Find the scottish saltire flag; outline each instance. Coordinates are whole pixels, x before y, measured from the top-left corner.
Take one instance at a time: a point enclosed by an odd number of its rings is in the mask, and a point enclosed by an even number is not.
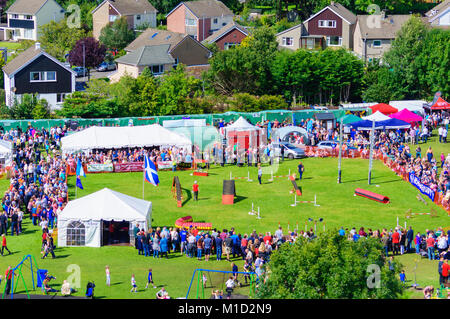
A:
[[[76,187],[77,187],[83,190],[83,187],[80,179],[78,175],[76,178]]]
[[[144,177],[146,181],[154,185],[156,187],[159,183],[158,173],[157,173],[155,164],[151,161],[147,155],[145,155],[144,162]]]
[[[77,177],[80,176],[86,177],[82,164],[80,159],[78,157],[76,171],[76,175]]]

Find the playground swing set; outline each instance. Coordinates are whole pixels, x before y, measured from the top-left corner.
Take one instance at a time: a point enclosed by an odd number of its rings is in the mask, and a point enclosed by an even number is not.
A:
[[[23,284],[25,289],[28,299],[30,299],[29,291],[22,270],[24,266],[28,268],[31,272],[31,275],[33,291],[35,291],[37,287],[43,287],[43,281],[48,270],[41,269],[40,270],[34,257],[35,256],[29,255],[24,256],[22,260],[18,265],[11,269],[11,288],[10,298],[13,299],[17,288],[21,280]],[[2,299],[5,299],[7,297],[6,292],[6,284],[2,295]],[[15,284],[15,277],[17,274],[17,284]],[[35,282],[35,278],[34,269],[36,272],[36,285]],[[29,261],[29,266],[24,262]]]
[[[211,273],[219,273],[223,274],[222,281],[222,286],[221,290],[224,291],[224,285],[227,279],[227,274],[231,275],[236,274],[241,274],[249,277],[249,297],[255,297],[256,291],[256,285],[258,282],[258,275],[254,272],[239,272],[225,271],[206,269],[195,269],[193,273],[185,299],[188,299],[195,277],[197,277],[196,294],[194,299],[205,299],[205,288],[207,288],[204,273],[208,275],[207,279],[209,280],[210,284],[209,288],[219,288],[213,285],[211,278]]]

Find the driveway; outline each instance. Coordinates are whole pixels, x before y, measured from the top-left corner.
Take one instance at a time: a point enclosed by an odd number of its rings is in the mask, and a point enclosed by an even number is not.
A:
[[[90,71],[91,79],[95,79],[108,77],[114,73],[116,72],[116,70],[104,72],[97,72],[96,70],[92,70]],[[76,81],[79,82],[86,82],[88,81],[88,77],[87,76],[85,77],[80,77],[76,78]]]

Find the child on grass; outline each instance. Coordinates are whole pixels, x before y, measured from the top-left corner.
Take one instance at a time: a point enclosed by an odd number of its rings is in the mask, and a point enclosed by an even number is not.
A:
[[[153,288],[157,288],[156,287],[154,284],[152,274],[152,269],[150,268],[148,272],[148,281],[145,288],[147,289],[150,282],[153,286]]]
[[[109,286],[110,286],[110,269],[108,265],[105,267],[106,279],[106,285]]]
[[[130,292],[137,292],[137,286],[135,278],[135,276],[136,275],[132,274],[131,280],[132,290],[131,288]]]

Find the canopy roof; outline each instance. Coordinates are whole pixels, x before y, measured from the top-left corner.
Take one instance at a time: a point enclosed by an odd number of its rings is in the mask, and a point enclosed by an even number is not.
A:
[[[2,140],[0,140],[0,155],[4,157],[5,156],[8,154],[12,154],[12,143],[8,141]]]
[[[275,137],[281,138],[279,139],[282,140],[289,134],[295,132],[299,133],[305,136],[307,136],[307,132],[304,128],[297,126],[287,126],[276,129],[272,134],[272,138],[275,139]]]
[[[362,119],[372,121],[378,122],[381,121],[389,120],[390,118],[389,116],[385,115],[379,111],[377,111],[372,114],[368,116],[363,117]]]
[[[386,115],[398,112],[398,110],[390,105],[384,103],[380,103],[369,107],[371,108],[373,113],[379,111],[384,114]]]
[[[140,221],[146,221],[151,213],[152,202],[147,201],[120,193],[104,187],[104,189],[78,199],[70,201],[58,217],[58,219],[65,220],[89,220]]]
[[[192,145],[191,141],[187,138],[181,135],[164,128],[158,124],[127,127],[104,127],[94,126],[62,138],[62,149],[64,153],[97,149],[121,148],[126,147],[172,146],[188,146]]]
[[[241,116],[237,121],[230,125],[225,127],[226,131],[258,131],[262,129],[249,123],[245,118]]]
[[[396,108],[400,111],[404,109],[408,109],[409,111],[418,112],[422,112],[423,114],[423,106],[427,104],[427,102],[423,100],[403,100],[399,101],[390,101],[389,104],[390,105]]]
[[[432,110],[450,110],[450,103],[449,103],[440,97],[439,97],[435,103],[431,107]]]
[[[397,113],[389,115],[389,117],[398,119],[409,123],[418,122],[422,121],[423,119],[422,117],[412,112],[407,109],[403,109],[403,110]]]
[[[342,119],[343,123],[344,124],[348,124],[363,120],[361,118],[353,114],[348,114],[338,119],[339,123]]]
[[[388,120],[382,121],[376,121],[364,120],[356,122],[350,124],[348,125],[358,130],[371,130],[372,128],[373,123],[375,123],[375,129],[405,129],[410,127],[411,125],[409,123],[393,118],[389,118]]]

